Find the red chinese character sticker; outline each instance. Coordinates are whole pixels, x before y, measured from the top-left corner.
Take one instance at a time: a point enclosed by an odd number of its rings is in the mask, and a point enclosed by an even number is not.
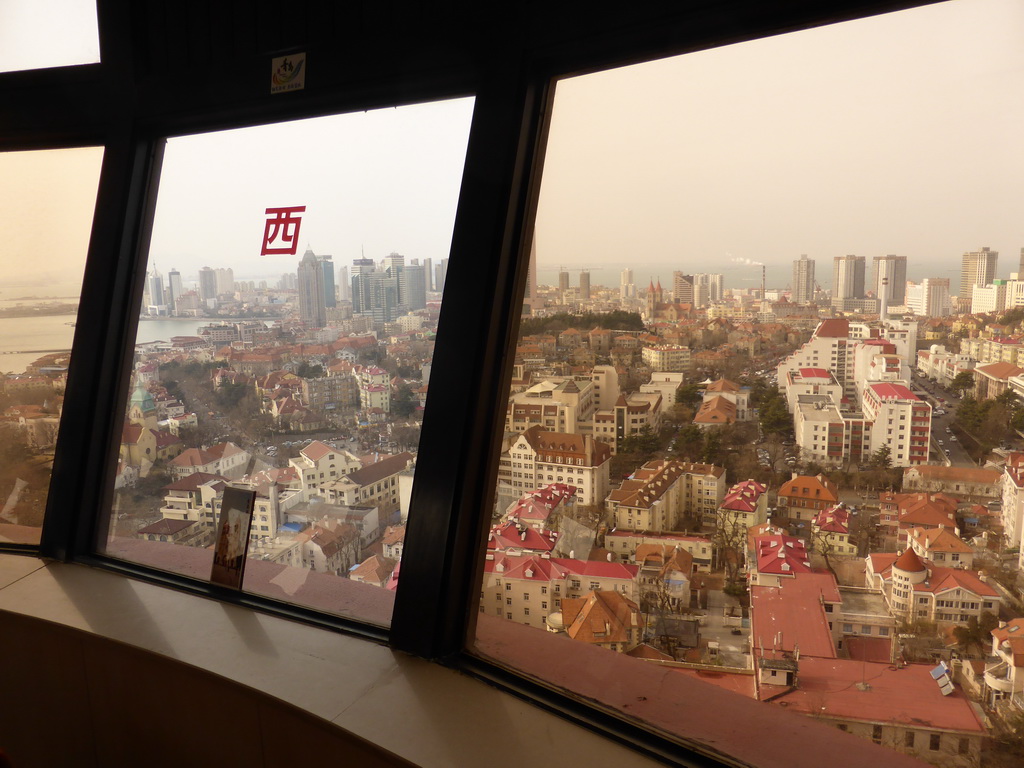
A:
[[[306,206],[267,208],[265,212],[268,217],[265,226],[261,255],[297,255],[298,239],[302,216],[294,215],[306,211]]]

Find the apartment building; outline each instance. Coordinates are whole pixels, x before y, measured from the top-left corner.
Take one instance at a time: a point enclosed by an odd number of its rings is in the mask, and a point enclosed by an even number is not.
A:
[[[404,452],[344,474],[333,480],[326,478],[322,481],[318,480],[319,485],[316,490],[328,503],[354,507],[378,507],[384,520],[389,520],[392,514],[400,509],[399,475],[415,461],[412,453]]]
[[[811,528],[813,547],[818,551],[829,555],[844,556],[854,556],[858,554],[858,549],[856,544],[850,541],[850,511],[843,506],[838,505],[819,512],[812,522]]]
[[[723,468],[705,464],[695,464],[663,459],[648,462],[608,495],[605,505],[617,531],[644,531],[654,533],[677,530],[684,518],[703,522],[708,516],[713,517],[725,494],[725,472]]]
[[[519,493],[529,492],[552,483],[565,483],[576,487],[577,503],[588,505],[603,503],[609,491],[609,472],[612,453],[610,446],[588,435],[577,435],[544,430],[534,425],[515,438],[500,458],[499,478]]]
[[[326,484],[360,469],[363,465],[358,458],[347,450],[337,449],[319,441],[314,441],[300,450],[299,456],[289,459],[289,464],[295,471],[304,489],[309,493],[315,493]]]
[[[870,383],[863,388],[863,410],[865,419],[872,422],[870,452],[876,452],[884,446],[889,449],[892,466],[907,466],[924,463],[928,461],[932,411],[931,406],[916,395],[905,385],[897,383]]]
[[[638,566],[604,561],[588,561],[565,558],[550,558],[534,555],[515,555],[495,551],[486,555],[480,602],[480,612],[543,629],[547,628],[547,619],[549,615],[560,610],[562,599],[584,597],[588,592],[614,591],[635,602],[639,598]]]
[[[718,509],[718,524],[725,526],[741,526],[744,530],[750,527],[767,523],[767,495],[765,486],[751,479],[733,485],[726,493]]]
[[[816,476],[794,476],[780,487],[777,494],[777,502],[780,509],[790,520],[812,521],[822,510],[834,507],[838,502],[838,487],[825,476],[820,474]]]

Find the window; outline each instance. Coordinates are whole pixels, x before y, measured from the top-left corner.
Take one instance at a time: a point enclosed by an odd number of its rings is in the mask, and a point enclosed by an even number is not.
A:
[[[909,748],[913,748],[915,744],[915,733],[909,730],[904,733],[904,746]]]
[[[872,740],[877,744],[881,744],[882,740],[882,726],[877,724],[872,726]]]
[[[941,744],[941,738],[940,734],[930,734],[929,739],[929,750],[934,751],[939,751]]]
[[[103,154],[102,147],[0,153],[0,227],[4,231],[0,251],[4,285],[0,294],[0,362],[5,372],[0,402],[0,496],[3,500],[0,518],[0,537],[18,544],[38,544],[46,504],[67,376]],[[8,32],[0,23],[0,64],[4,55],[2,42]]]
[[[288,553],[307,538],[362,540],[345,549],[344,562],[318,577],[321,589],[344,588],[343,576],[354,566],[374,567],[350,509],[359,501],[350,491],[322,487],[323,472],[302,465],[319,462],[330,448],[322,441],[302,440],[301,454],[284,464],[302,472],[302,486],[279,484],[272,494],[259,471],[275,462],[263,450],[256,432],[337,429],[360,422],[365,444],[384,444],[413,412],[412,383],[391,397],[391,374],[377,365],[339,369],[348,398],[331,411],[308,393],[329,377],[317,358],[290,358],[345,334],[384,333],[440,296],[426,251],[448,253],[473,101],[460,99],[169,138],[164,149],[136,339],[135,365],[128,387],[122,463],[138,473],[142,493],[125,482],[115,489],[108,536],[99,545],[104,554],[168,570],[201,569],[213,559],[214,522],[189,515],[177,545],[193,549],[194,557],[177,560],[164,549],[140,548],[133,533],[155,516],[170,517],[175,495],[192,492],[220,507],[220,475],[267,498],[269,521],[258,529],[267,535],[248,559],[287,566]],[[370,474],[359,491],[376,498],[373,528],[399,522],[399,505],[387,496],[417,451],[414,439],[408,452],[353,460]],[[310,592],[284,589],[259,573],[259,566],[245,568],[245,590],[299,603],[307,593],[320,611],[333,608]],[[432,220],[419,234],[423,254],[400,254],[383,243],[414,211]],[[363,218],[371,208],[389,212],[373,225],[381,238],[377,251],[365,253],[353,230],[341,225],[340,212]],[[270,145],[290,146],[289,162],[265,165],[256,161]],[[377,343],[374,362],[395,367],[395,346]],[[246,457],[235,470],[225,469],[220,459],[227,451]],[[241,251],[236,244],[261,237],[262,253]],[[412,182],[425,172],[440,185],[434,190]],[[186,422],[176,423],[167,410],[173,406],[189,415]],[[315,231],[322,246],[319,254],[307,243]],[[355,255],[338,263],[323,251]],[[372,182],[379,173],[392,178],[387,187]],[[322,503],[297,498],[315,491]],[[265,362],[257,370],[249,366],[253,356]],[[149,475],[166,483],[140,482]]]
[[[4,22],[0,27],[0,72],[5,72],[95,63],[100,61],[100,52],[96,4],[91,0],[66,0],[57,7],[50,3],[41,3],[30,0],[10,0],[4,4]]]
[[[686,206],[677,206],[673,208],[677,215],[677,218],[685,218],[688,224],[686,228],[690,228],[688,221],[700,221],[703,217],[700,211],[694,211],[686,210]],[[152,252],[154,255],[155,261],[152,268],[161,267],[156,271],[161,272],[171,266],[170,262],[166,261],[162,263],[160,259],[165,257],[159,255],[156,248],[160,240],[161,236],[158,225],[158,230],[154,232],[154,249]],[[177,102],[177,106],[174,104],[167,104],[166,109],[172,116],[176,114],[175,110],[181,110],[181,104],[185,104],[189,113],[189,115],[202,111],[195,108],[195,106],[185,103],[185,97],[181,97],[183,99]],[[467,352],[465,352],[472,365],[480,358],[480,348],[472,348],[472,344],[468,344],[469,348]],[[471,176],[479,174],[484,176],[493,177],[501,174],[494,174],[480,173],[488,169],[480,167],[479,159],[477,162],[471,165]],[[313,94],[316,100],[316,109],[325,109],[322,104],[329,103],[329,99],[327,95],[317,93]],[[479,289],[489,297],[493,295],[492,288],[486,281],[480,281]],[[118,537],[116,530],[113,538],[115,543],[119,547],[123,547],[128,548],[132,546],[132,542],[122,541],[118,541]],[[786,19],[779,19],[776,23],[776,19],[772,18],[772,30],[779,29],[785,26],[786,22]],[[485,248],[480,248],[476,250],[478,259],[485,260],[491,255]],[[161,127],[159,120],[154,120],[151,115],[147,122],[143,121],[146,125],[152,125],[156,122],[158,130],[168,131],[166,127]],[[190,123],[188,123],[186,128],[177,127],[176,130],[203,130],[208,129],[201,126],[194,126]],[[499,307],[502,314],[505,310],[501,301],[502,297],[501,292],[498,292],[499,296],[494,299],[495,305]],[[723,120],[724,123],[731,126],[750,125],[750,123],[745,123],[742,121],[737,121]],[[171,157],[173,153],[169,152],[166,158],[165,166],[165,170],[170,171],[170,164],[173,158]],[[483,492],[478,493],[478,489],[471,489],[466,492],[466,496],[482,496]],[[643,56],[642,51],[629,50],[628,47],[624,52],[632,56]],[[101,412],[105,412],[105,416],[111,417],[111,408],[108,406],[100,406],[99,409]],[[438,529],[451,532],[455,526],[445,527],[446,523],[442,520],[442,524],[438,525]],[[497,170],[502,171],[509,170],[509,164],[499,162],[495,164],[499,166]],[[288,106],[279,106],[277,102],[274,105],[274,109],[287,113],[289,109]],[[486,371],[485,376],[481,377],[480,381],[483,382],[489,377],[493,377],[495,371]],[[146,446],[146,451],[150,452],[150,457],[157,450],[155,446]],[[236,282],[239,283],[251,282],[243,278],[239,275],[236,275]],[[669,173],[675,178],[681,178],[690,174],[678,173]],[[523,483],[523,487],[527,486],[532,487],[531,482],[535,479],[531,477]],[[151,61],[146,61],[143,69],[154,67],[154,63]],[[465,433],[465,430],[458,429],[460,430],[453,430],[452,434],[461,435]],[[138,271],[141,276],[146,271],[152,271],[153,269],[140,268]],[[137,243],[127,243],[125,250],[127,252]],[[392,192],[396,189],[400,188],[401,184],[399,184],[389,186]],[[395,480],[391,479],[386,485],[390,487],[395,487]],[[100,542],[101,546],[108,544],[109,540],[105,537],[101,537],[104,541]],[[224,117],[218,114],[217,119],[218,121],[231,119],[228,117]],[[482,509],[487,507],[487,504],[476,504],[477,509]],[[556,159],[554,150],[549,155],[552,160],[552,164]],[[229,103],[224,113],[228,115],[230,114],[231,105]],[[442,508],[446,505],[438,502],[433,505],[437,508]],[[138,287],[140,290],[143,286],[144,282],[141,278],[138,282]],[[475,421],[479,419],[479,417],[474,415],[469,417],[471,421]],[[158,100],[161,94],[159,93],[154,93],[154,101]],[[486,330],[493,331],[494,329],[493,324],[487,326]],[[159,318],[157,321],[147,321],[144,323],[149,324],[161,322]],[[462,605],[465,610],[461,611],[464,615],[470,606]],[[471,593],[475,592],[475,584],[472,588],[465,590]],[[341,264],[341,257],[336,254],[337,264]],[[106,550],[110,554],[118,554],[118,552],[113,550]],[[439,364],[435,369],[435,376],[438,374],[437,369],[443,368]],[[427,583],[430,583],[437,580],[429,579],[422,580]],[[552,175],[547,173],[548,169],[546,167],[546,175],[549,179],[554,177]],[[367,498],[366,488],[364,489],[364,493],[362,493],[362,498]],[[316,249],[323,247],[316,244],[314,239],[313,245]],[[134,104],[128,106],[129,111],[134,110]],[[444,346],[443,341],[438,341],[439,348]],[[474,324],[479,320],[474,314],[473,319]],[[475,414],[483,412],[483,409],[476,409]],[[216,249],[210,249],[210,252],[216,253],[220,252]],[[511,216],[508,219],[518,221],[518,218]],[[452,360],[450,359],[446,361],[446,365],[451,365]],[[470,477],[472,477],[476,474],[471,472],[466,474]],[[486,444],[486,440],[481,440],[478,444]],[[590,67],[600,66],[593,63],[590,63]],[[759,229],[764,227],[759,227],[755,224],[752,228]],[[551,169],[553,172],[557,170],[553,164]],[[124,394],[129,396],[130,387]],[[435,386],[435,392],[442,387],[439,386]],[[386,184],[387,179],[382,179],[382,184]],[[684,140],[677,142],[684,144],[688,142]],[[113,524],[112,527],[116,527],[116,522],[112,519]],[[295,94],[297,99],[301,97],[301,94]],[[154,291],[151,287],[147,287],[153,294]],[[394,55],[400,55],[400,51],[396,51]],[[699,53],[696,57],[699,63],[700,54]],[[170,282],[169,273],[167,276],[167,282]],[[595,284],[598,275],[594,274]],[[118,323],[118,328],[121,328],[121,320]],[[843,142],[835,142],[833,143],[842,145]],[[429,461],[423,457],[419,457],[424,461]],[[445,649],[448,651],[452,651],[451,647]],[[746,158],[737,158],[737,161],[745,159]],[[401,640],[396,640],[395,643],[401,643]],[[151,483],[159,487],[157,482]],[[411,519],[411,520],[415,520],[415,513]],[[159,191],[162,196],[163,194],[163,189]],[[710,253],[710,249],[705,249],[705,251]],[[257,101],[258,99],[254,97],[253,102]],[[743,68],[745,72],[751,70]],[[132,119],[139,116],[132,115]],[[562,120],[562,116],[559,116],[558,120]],[[539,242],[543,243],[543,240],[539,238]],[[246,289],[244,289],[238,293],[245,292]],[[588,496],[592,491],[588,489]],[[400,636],[400,633],[396,633],[396,637]],[[742,101],[742,98],[738,98],[737,101]],[[716,56],[720,51],[715,51]],[[423,487],[422,481],[419,488]],[[157,205],[163,205],[162,201]],[[486,387],[485,383],[480,385]],[[467,190],[467,197],[470,193]],[[500,595],[497,596],[500,602]],[[866,49],[861,46],[861,50]],[[863,158],[863,153],[859,155]],[[683,215],[679,215],[681,210]],[[493,408],[493,403],[489,403]],[[414,492],[414,497],[418,492]],[[163,500],[161,499],[157,501],[163,502]],[[118,509],[118,513],[123,510]],[[458,563],[459,558],[455,558]],[[475,501],[482,502],[482,500],[477,500]],[[439,555],[436,559],[440,560]],[[724,53],[728,53],[728,51],[723,51]],[[296,101],[296,103],[301,103],[300,101]],[[159,214],[158,216],[158,223],[159,225]],[[435,256],[434,258],[439,258],[439,256]],[[286,271],[283,268],[281,272]],[[141,293],[140,291],[136,291],[136,293]],[[432,573],[431,575],[436,575],[436,573]],[[130,517],[125,519],[131,520]],[[142,116],[140,117],[144,118],[147,116]],[[142,326],[146,324],[138,324]],[[424,429],[428,429],[426,425]],[[474,401],[474,404],[479,404]],[[440,565],[435,566],[440,568]],[[775,41],[768,41],[773,43]],[[287,104],[289,102],[282,102]],[[265,117],[259,119],[266,119]],[[812,129],[812,136],[814,132]],[[742,145],[743,141],[739,143]],[[542,247],[542,254],[543,252],[543,245]],[[164,488],[160,487],[162,491]],[[448,546],[443,544],[442,544],[442,546]],[[115,514],[114,518],[117,519]],[[511,618],[510,614],[507,615]],[[307,226],[309,223],[307,220]],[[536,298],[531,296],[530,298]],[[155,305],[159,307],[159,304]],[[373,428],[371,424],[370,428]],[[86,500],[91,502],[92,500]],[[693,114],[692,112],[688,114]],[[700,144],[700,142],[695,143]],[[582,207],[587,207],[586,205]],[[453,410],[458,411],[458,409]],[[326,503],[331,503],[330,501]]]

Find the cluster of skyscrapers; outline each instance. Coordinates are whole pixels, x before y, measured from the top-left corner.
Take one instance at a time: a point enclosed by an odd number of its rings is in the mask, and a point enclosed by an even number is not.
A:
[[[400,315],[426,308],[427,292],[442,291],[446,276],[448,259],[443,259],[435,266],[430,259],[411,259],[407,264],[405,257],[393,252],[379,263],[372,259],[362,258],[353,260],[350,279],[348,266],[339,269],[340,278],[336,289],[334,266],[331,256],[316,256],[311,250],[307,250],[297,269],[295,287],[298,293],[300,319],[309,327],[318,328],[326,325],[327,309],[336,307],[338,300],[351,301],[353,314],[372,317],[375,323],[393,323]]]
[[[887,314],[892,309],[916,315],[936,317],[950,314],[953,310],[950,278],[925,278],[917,282],[907,280],[907,257],[894,255],[873,257],[870,283],[866,281],[866,258],[861,255],[834,256],[830,306],[837,311]],[[957,300],[959,310],[975,312],[997,311],[1016,305],[1011,297],[1016,287],[1012,276],[1010,281],[995,279],[998,252],[985,248],[964,253],[962,258],[960,291]],[[819,289],[815,281],[815,261],[802,254],[800,259],[794,260],[790,299],[797,304],[809,304],[815,301],[815,294]],[[1021,250],[1020,276],[1024,277],[1024,249]],[[1021,305],[1024,305],[1024,288],[1020,288]]]

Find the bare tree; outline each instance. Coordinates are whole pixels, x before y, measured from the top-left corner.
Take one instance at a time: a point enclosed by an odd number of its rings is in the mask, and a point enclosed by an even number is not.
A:
[[[747,538],[747,527],[737,514],[731,510],[720,508],[716,511],[715,528],[712,537],[719,563],[725,572],[726,578],[729,583],[733,583],[737,581],[744,554]]]

